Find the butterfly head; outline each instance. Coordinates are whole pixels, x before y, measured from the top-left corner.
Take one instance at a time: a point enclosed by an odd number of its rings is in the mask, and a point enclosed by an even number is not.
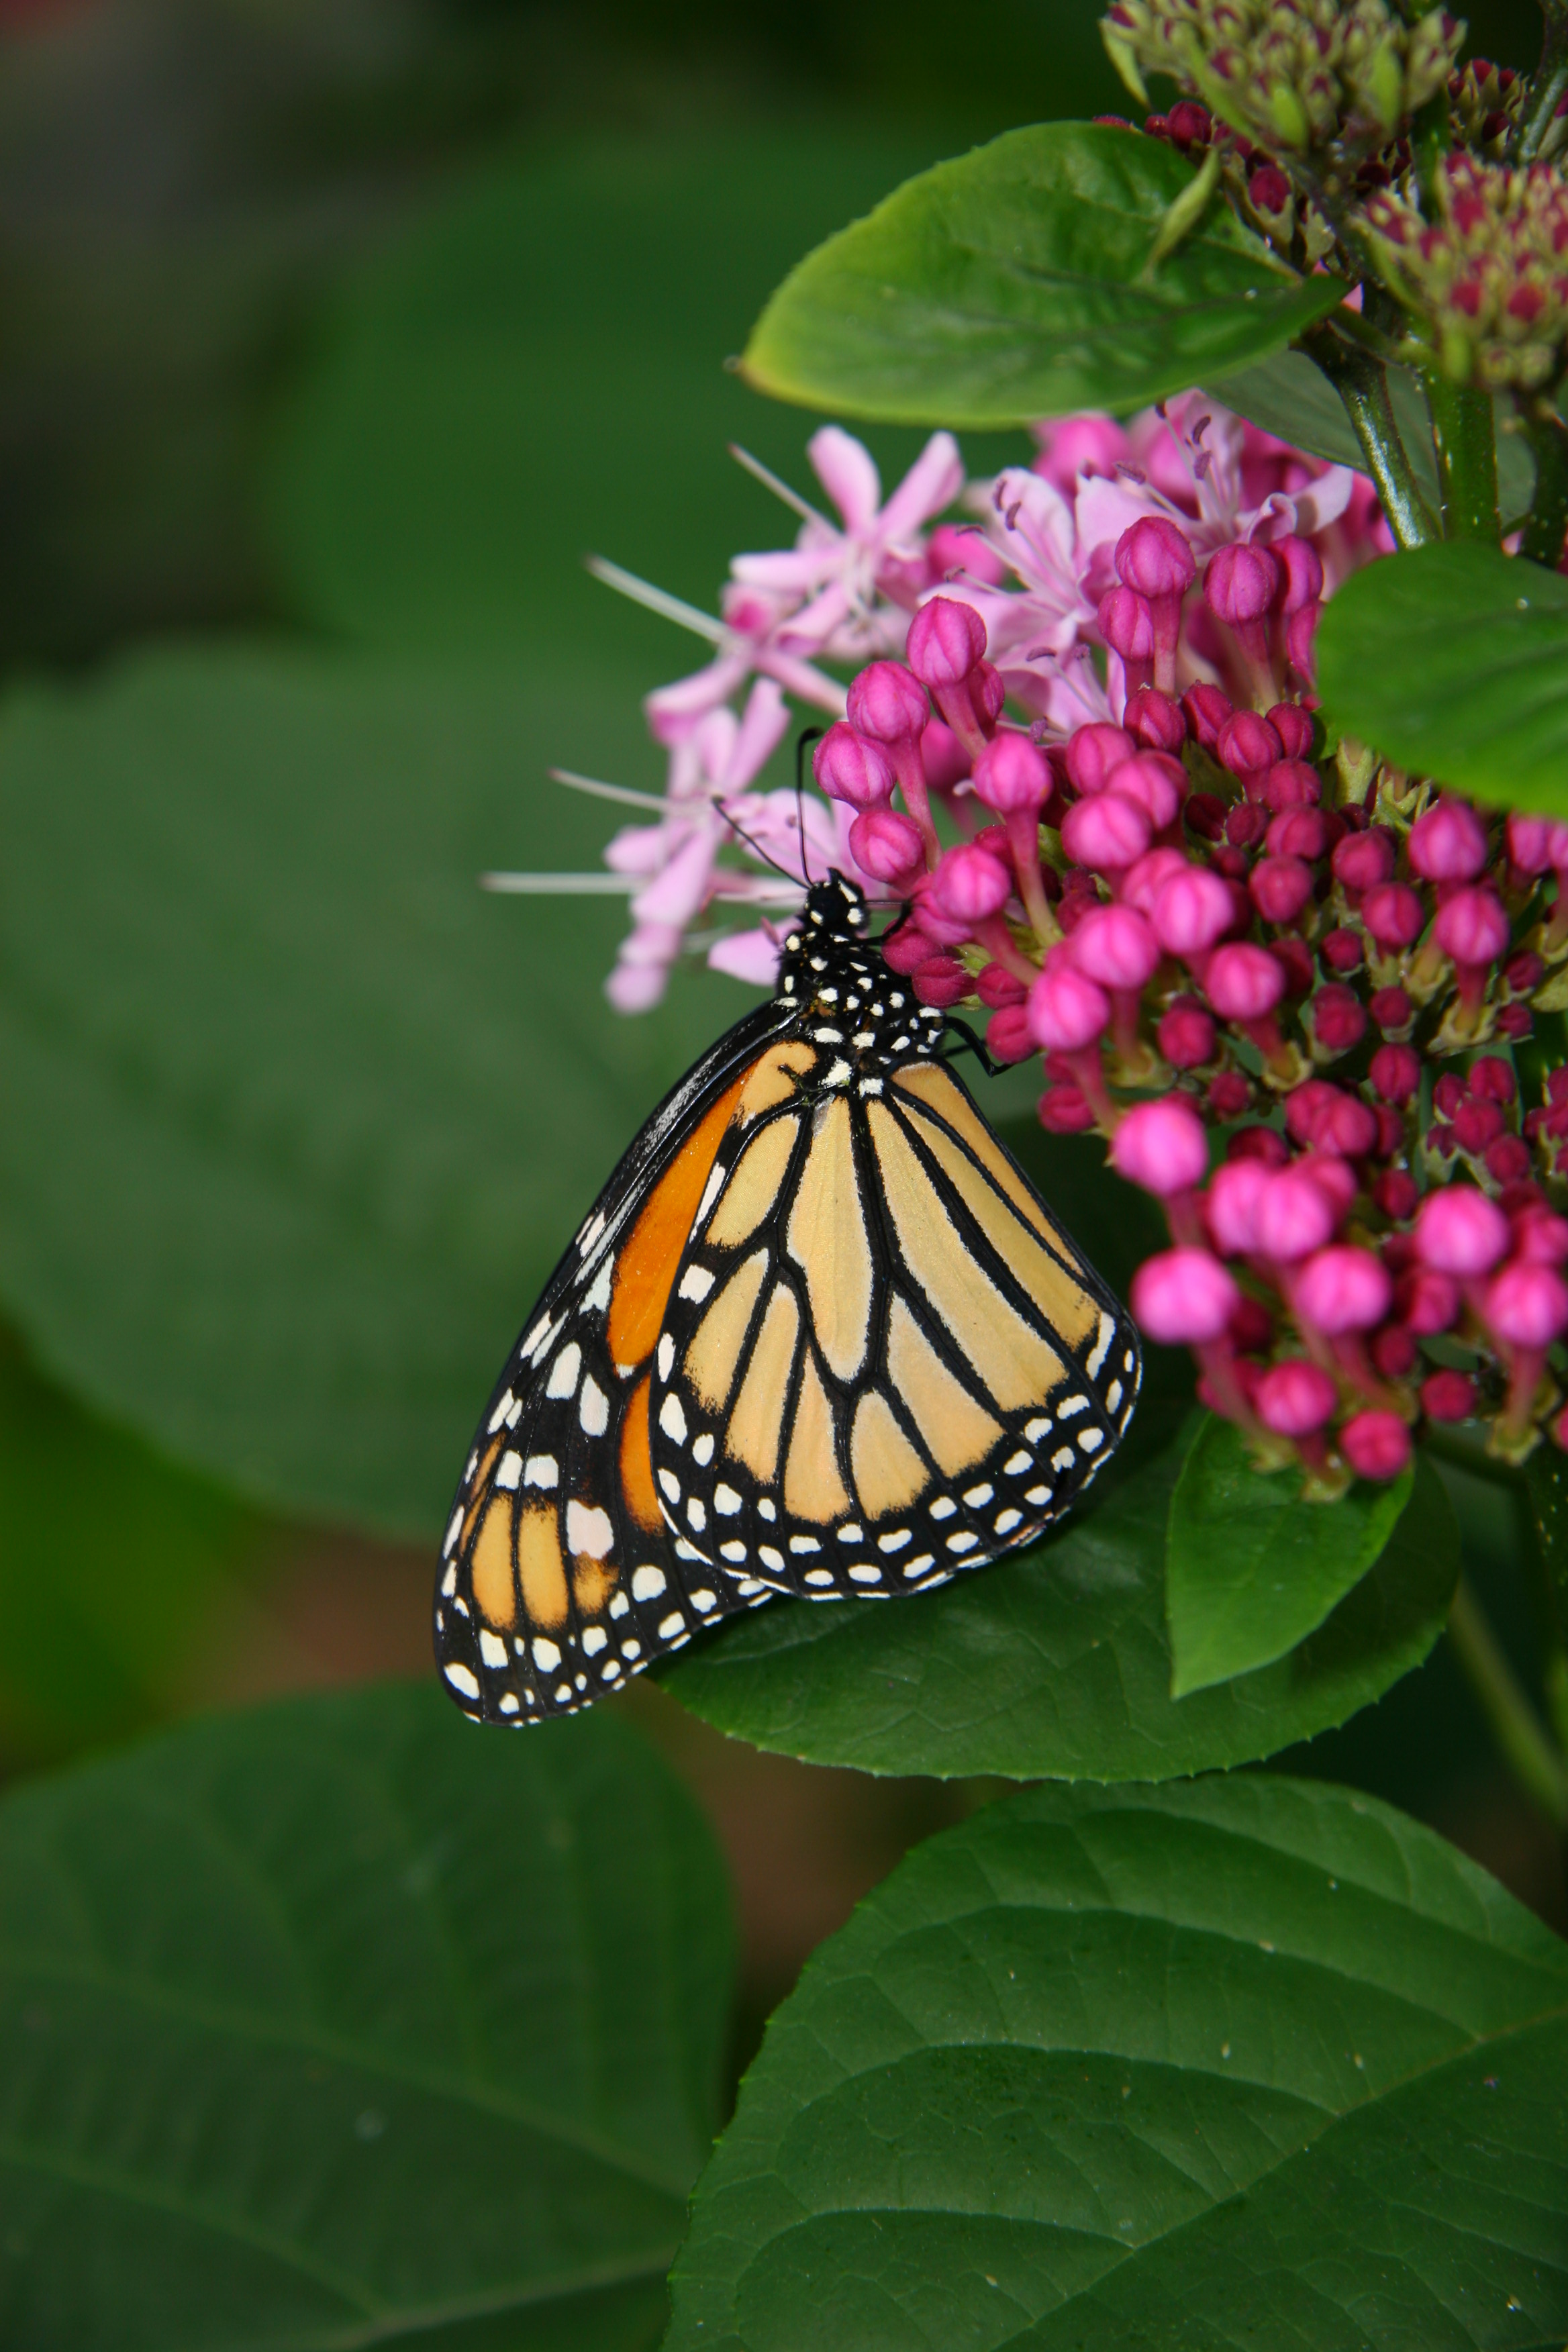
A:
[[[847,964],[869,971],[876,960],[868,950],[868,917],[864,895],[858,885],[835,869],[809,887],[805,904],[785,938],[778,982],[778,993],[807,1004],[826,980],[841,973]]]

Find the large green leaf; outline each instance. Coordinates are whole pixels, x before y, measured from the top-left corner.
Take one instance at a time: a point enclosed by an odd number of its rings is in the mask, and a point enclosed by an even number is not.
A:
[[[509,1741],[475,1736],[433,1688],[389,1687],[216,1719],[11,1797],[0,1810],[0,2334],[10,2352],[342,2352],[388,2342],[479,2352],[570,2346],[626,2352],[657,2344],[687,2192],[717,2121],[731,1950],[722,1867],[692,1804],[635,1733],[600,1717]]]
[[[592,866],[607,829],[605,810],[544,782],[555,759],[649,783],[659,779],[625,668],[558,669],[548,688],[479,676],[437,678],[239,648],[147,656],[85,687],[16,695],[1,719],[0,1079],[0,1287],[50,1370],[109,1412],[255,1494],[301,1509],[418,1533],[439,1527],[480,1405],[541,1285],[645,1112],[710,1038],[752,1000],[734,983],[702,975],[679,984],[665,1010],[635,1022],[612,1014],[600,991],[625,920],[624,901],[487,898],[476,878],[489,866]]]
[[[1173,1696],[1179,1697],[1270,1664],[1296,1647],[1359,1582],[1384,1548],[1412,1494],[1413,1473],[1382,1487],[1359,1480],[1334,1503],[1303,1504],[1299,1470],[1264,1475],[1253,1465],[1244,1436],[1232,1423],[1208,1413],[1192,1444],[1173,1496],[1167,1541],[1166,1609],[1173,1653]]]
[[[929,140],[866,121],[799,121],[533,148],[486,167],[437,202],[343,289],[281,419],[269,504],[274,536],[297,598],[315,619],[362,639],[583,660],[596,646],[627,651],[641,666],[645,688],[703,659],[702,645],[626,604],[584,572],[583,554],[596,551],[711,612],[733,552],[793,543],[799,519],[730,459],[725,444],[742,443],[819,503],[825,496],[803,457],[807,425],[756,398],[727,366],[768,292],[800,252],[934,153]],[[877,437],[889,483],[921,444],[907,433]]]
[[[1568,2333],[1568,1949],[1470,1862],[1391,1808],[1323,1784],[1240,1775],[1178,1789],[1025,1791],[918,1849],[818,1954],[777,2016],[694,2200],[691,2232],[674,2272],[673,2352],[925,2352],[928,2346],[1038,2352],[1537,2352]]]
[[[1083,407],[1136,407],[1261,358],[1337,305],[1346,289],[1333,278],[1295,278],[1218,199],[1163,260],[1152,258],[1166,215],[1194,186],[1193,170],[1168,144],[1118,127],[1060,123],[1022,129],[914,178],[802,262],[773,298],[753,332],[743,363],[750,381],[773,396],[850,415],[963,427],[1013,425]]]
[[[1345,583],[1327,605],[1318,636],[1319,682],[1327,712],[1337,726],[1371,744],[1394,762],[1487,800],[1568,816],[1568,578],[1473,541],[1451,541],[1405,552],[1365,567]]]
[[[1371,1571],[1292,1655],[1238,1678],[1173,1701],[1163,1577],[1166,1521],[1182,1452],[1173,1447],[1027,1553],[927,1595],[892,1602],[772,1603],[688,1653],[660,1677],[676,1697],[721,1729],[767,1749],[878,1772],[1152,1781],[1256,1759],[1343,1721],[1420,1663],[1442,1633],[1458,1567],[1454,1521],[1435,1475],[1424,1469],[1393,1538]]]

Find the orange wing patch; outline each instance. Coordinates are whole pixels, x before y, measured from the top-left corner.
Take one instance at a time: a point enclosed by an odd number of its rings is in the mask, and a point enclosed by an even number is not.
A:
[[[663,1522],[653,1478],[648,1428],[651,1375],[645,1375],[630,1397],[623,1423],[620,1444],[620,1475],[622,1495],[634,1522],[646,1532],[657,1535],[663,1533]]]
[[[657,1343],[678,1267],[726,1131],[752,1074],[749,1071],[731,1085],[686,1142],[642,1210],[616,1263],[607,1324],[609,1349],[617,1367],[628,1371],[647,1359]]]

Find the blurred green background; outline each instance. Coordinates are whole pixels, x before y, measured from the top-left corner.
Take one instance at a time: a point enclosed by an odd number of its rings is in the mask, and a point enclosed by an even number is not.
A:
[[[489,900],[474,885],[486,866],[595,864],[608,813],[547,785],[551,763],[657,786],[638,698],[701,661],[701,644],[595,584],[581,560],[597,551],[711,610],[731,551],[778,542],[788,518],[724,453],[736,438],[802,488],[809,417],[759,402],[722,365],[788,264],[914,169],[1021,121],[1123,106],[1080,0],[1003,0],[978,15],[917,0],[528,7],[476,0],[0,0],[0,1767],[24,1772],[184,1709],[426,1664],[428,1551],[479,1400],[541,1279],[640,1114],[745,998],[732,982],[689,973],[656,1017],[618,1022],[599,994],[620,921],[613,904]],[[812,1945],[961,1794],[799,1768],[726,1744],[647,1688],[623,1700],[675,1753],[718,1819],[740,1881],[752,2007],[775,2000]],[[1507,1785],[1443,1654],[1370,1715],[1289,1763],[1373,1786],[1445,1829],[1561,1926],[1568,1916],[1553,1841]],[[1510,1498],[1477,1481],[1461,1491],[1474,1571],[1527,1668],[1531,1625]],[[1527,63],[1539,20],[1525,4],[1473,18],[1474,47]],[[886,472],[909,460],[918,436],[871,435]],[[1010,445],[967,443],[976,471]]]

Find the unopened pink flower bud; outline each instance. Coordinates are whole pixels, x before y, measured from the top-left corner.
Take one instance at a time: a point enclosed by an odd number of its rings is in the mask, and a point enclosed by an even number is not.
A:
[[[1099,630],[1106,645],[1128,663],[1148,663],[1153,659],[1155,645],[1154,621],[1148,600],[1128,587],[1117,586],[1101,597],[1098,611]]]
[[[1190,1190],[1202,1182],[1208,1167],[1207,1138],[1202,1120],[1185,1096],[1174,1095],[1142,1104],[1129,1110],[1119,1127],[1111,1149],[1111,1160],[1119,1173],[1160,1198]]]
[[[1515,1221],[1516,1254],[1521,1262],[1558,1265],[1568,1260],[1568,1221],[1547,1211],[1543,1204],[1532,1204],[1528,1212],[1521,1214]]]
[[[1221,1336],[1241,1297],[1233,1278],[1214,1256],[1200,1248],[1179,1248],[1164,1252],[1144,1262],[1137,1270],[1131,1286],[1132,1315],[1143,1332],[1157,1343],[1171,1345],[1203,1345]]]
[[[1121,895],[1123,900],[1147,915],[1152,915],[1153,905],[1165,885],[1173,876],[1189,870],[1188,862],[1183,852],[1171,846],[1163,846],[1148,852],[1127,870],[1121,886]]]
[[[1145,516],[1122,533],[1115,548],[1115,566],[1119,581],[1148,599],[1184,595],[1196,578],[1196,565],[1189,541],[1179,527],[1165,518]]]
[[[1158,892],[1151,915],[1156,936],[1164,950],[1187,960],[1205,954],[1235,922],[1235,907],[1223,878],[1205,868],[1189,866],[1172,877]]]
[[[1237,710],[1220,726],[1214,749],[1220,764],[1239,778],[1266,772],[1283,757],[1281,740],[1270,723],[1252,711]]]
[[[909,665],[920,681],[931,688],[953,687],[968,677],[986,651],[986,631],[980,614],[969,604],[940,596],[930,599],[914,616],[910,627],[906,649]]]
[[[1323,1247],[1331,1238],[1341,1219],[1328,1190],[1304,1168],[1295,1165],[1270,1176],[1258,1197],[1255,1214],[1256,1247],[1264,1255],[1285,1264],[1293,1263]]]
[[[969,681],[969,688],[977,714],[984,727],[994,727],[999,719],[1006,699],[1006,689],[998,669],[983,659],[976,665]]]
[[[1115,991],[1136,991],[1142,987],[1160,962],[1161,948],[1148,919],[1132,907],[1122,904],[1092,908],[1071,934],[1069,955],[1073,966],[1101,986]]]
[[[1329,983],[1321,988],[1312,999],[1309,1009],[1315,1041],[1325,1053],[1337,1055],[1352,1050],[1361,1040],[1366,1029],[1365,1011],[1352,989],[1335,983]]]
[[[896,743],[920,735],[931,717],[925,691],[905,665],[888,659],[868,664],[851,683],[847,693],[848,723],[861,734],[885,743]]]
[[[1068,779],[1077,792],[1089,796],[1103,789],[1112,768],[1132,756],[1136,748],[1131,736],[1121,728],[1103,722],[1090,722],[1077,729],[1067,742],[1065,758]]]
[[[1011,894],[1012,881],[1008,870],[984,848],[969,843],[946,850],[931,877],[930,894],[938,910],[950,920],[974,924],[1000,912]]]
[[[1313,863],[1323,856],[1331,842],[1329,817],[1317,806],[1291,806],[1273,817],[1268,827],[1266,845],[1271,856],[1298,857]]]
[[[1153,687],[1144,687],[1128,699],[1123,714],[1125,726],[1140,747],[1173,755],[1179,753],[1188,736],[1187,718],[1180,703]]]
[[[1385,1034],[1392,1034],[1408,1027],[1415,1016],[1415,1005],[1405,989],[1394,986],[1379,990],[1372,997],[1369,1008],[1373,1021]]]
[[[1441,1423],[1459,1423],[1472,1416],[1477,1408],[1477,1392],[1474,1382],[1463,1373],[1454,1370],[1442,1370],[1430,1374],[1422,1383],[1418,1395],[1422,1409],[1428,1419]]]
[[[1182,698],[1182,705],[1194,738],[1204,749],[1213,752],[1215,749],[1222,728],[1234,714],[1234,706],[1219,687],[1205,682],[1188,688]]]
[[[1402,1276],[1398,1287],[1398,1310],[1405,1324],[1416,1338],[1431,1337],[1450,1329],[1458,1317],[1460,1301],[1458,1285],[1451,1275],[1432,1267],[1418,1265]]]
[[[945,792],[970,774],[970,755],[959,739],[943,720],[932,719],[923,729],[921,738],[921,758],[926,782],[931,791]]]
[[[858,816],[849,830],[849,849],[859,869],[879,882],[893,885],[906,882],[923,868],[924,846],[919,829],[910,817],[891,809],[877,808]]]
[[[1510,920],[1499,898],[1488,888],[1476,887],[1460,890],[1439,909],[1434,924],[1434,941],[1458,966],[1480,967],[1499,960],[1508,948],[1510,933]]]
[[[1204,593],[1210,609],[1220,621],[1232,625],[1257,622],[1268,613],[1279,589],[1282,576],[1280,565],[1268,547],[1237,542],[1220,549],[1210,560],[1205,574]]]
[[[1445,797],[1423,814],[1411,828],[1406,848],[1412,871],[1432,881],[1470,881],[1484,870],[1489,853],[1486,828],[1476,811],[1462,801]]]
[[[994,1013],[985,1032],[986,1049],[994,1062],[1007,1066],[1028,1058],[1037,1049],[1028,1030],[1026,1008],[1021,1003],[1003,1007]]]
[[[1385,1484],[1400,1476],[1411,1458],[1412,1445],[1409,1430],[1396,1413],[1378,1409],[1361,1412],[1344,1423],[1339,1433],[1339,1446],[1348,1465],[1358,1476]]]
[[[1226,1255],[1247,1255],[1258,1250],[1258,1216],[1262,1196],[1274,1177],[1263,1160],[1248,1155],[1229,1160],[1216,1171],[1204,1198],[1209,1232],[1217,1248]]]
[[[1085,1132],[1096,1124],[1095,1111],[1079,1087],[1069,1080],[1053,1084],[1038,1099],[1037,1113],[1041,1125],[1049,1132],[1062,1134]]]
[[[1514,1101],[1517,1092],[1517,1081],[1511,1065],[1499,1055],[1482,1055],[1473,1062],[1468,1075],[1468,1089],[1476,1098],[1508,1107]]]
[[[1163,1015],[1158,1026],[1157,1040],[1160,1053],[1173,1067],[1184,1070],[1199,1067],[1212,1060],[1216,1049],[1216,1032],[1211,1016],[1192,999],[1178,1000]]]
[[[1266,805],[1276,813],[1300,808],[1315,806],[1321,798],[1321,780],[1316,769],[1307,761],[1283,758],[1267,771],[1262,782],[1262,796]]]
[[[1561,871],[1568,867],[1568,826],[1549,819],[1511,812],[1506,821],[1506,837],[1510,860],[1521,874],[1536,875],[1552,868]]]
[[[1389,1169],[1377,1178],[1373,1187],[1373,1200],[1382,1213],[1395,1223],[1404,1222],[1413,1215],[1419,1201],[1419,1192],[1414,1179],[1404,1170]]]
[[[1489,1285],[1481,1313],[1489,1329],[1507,1345],[1533,1350],[1545,1349],[1568,1328],[1568,1286],[1552,1266],[1527,1262],[1510,1265]]]
[[[1419,895],[1407,885],[1387,882],[1367,890],[1360,910],[1364,928],[1378,946],[1392,952],[1409,947],[1419,938],[1426,918]]]
[[[814,750],[813,772],[817,783],[826,795],[863,810],[882,806],[889,800],[897,779],[891,761],[879,743],[860,734],[843,720],[832,726]]]
[[[1334,1382],[1321,1368],[1301,1358],[1272,1366],[1258,1382],[1253,1397],[1254,1409],[1264,1426],[1283,1436],[1297,1437],[1320,1428],[1331,1417],[1338,1399]]]
[[[1027,735],[1010,730],[998,733],[975,759],[973,773],[974,794],[987,807],[1000,814],[1037,812],[1049,797],[1053,787],[1050,762]]]
[[[1324,574],[1321,560],[1311,542],[1293,533],[1270,541],[1269,550],[1280,569],[1281,578],[1278,593],[1279,608],[1289,615],[1322,596]]]
[[[1132,865],[1148,848],[1152,828],[1144,811],[1115,793],[1103,792],[1078,802],[1066,813],[1060,835],[1065,852],[1072,861],[1101,873],[1115,874]]]
[[[1068,965],[1058,965],[1044,972],[1032,987],[1028,1000],[1029,1029],[1037,1043],[1047,1051],[1075,1053],[1089,1045],[1102,1034],[1110,1019],[1110,1003],[1099,984]]]
[[[1310,679],[1314,673],[1314,641],[1323,607],[1321,601],[1314,601],[1302,606],[1288,618],[1286,633],[1286,648],[1289,662],[1302,677]]]
[[[1179,812],[1187,780],[1179,762],[1162,753],[1144,751],[1113,768],[1107,781],[1106,790],[1120,793],[1144,810],[1156,832],[1170,824]]]
[[[1392,1303],[1392,1282],[1381,1260],[1370,1252],[1350,1244],[1338,1244],[1319,1250],[1301,1268],[1292,1293],[1298,1312],[1307,1322],[1331,1337],[1367,1329],[1384,1318]]]
[[[906,919],[882,937],[879,944],[882,959],[889,969],[901,975],[910,975],[921,964],[937,951],[937,942],[926,934],[913,919]]]
[[[1266,716],[1280,739],[1283,756],[1292,759],[1307,759],[1310,756],[1314,737],[1314,724],[1311,713],[1300,703],[1280,703],[1271,707]]]
[[[1278,961],[1264,949],[1247,942],[1235,942],[1217,949],[1205,971],[1204,986],[1211,1004],[1223,1019],[1243,1023],[1259,1021],[1274,1011],[1285,991],[1285,976]]]
[[[1331,860],[1331,873],[1345,889],[1363,893],[1392,879],[1395,869],[1395,851],[1388,834],[1378,827],[1363,833],[1347,835],[1335,845]]]
[[[973,980],[963,966],[952,956],[942,952],[918,967],[910,978],[916,998],[924,1004],[946,1008],[973,993]]]
[[[1506,1215],[1486,1194],[1467,1186],[1454,1186],[1428,1193],[1423,1201],[1414,1226],[1416,1253],[1424,1265],[1464,1280],[1489,1272],[1508,1250],[1510,1235]]]
[[[1392,1105],[1401,1107],[1412,1100],[1419,1091],[1421,1073],[1420,1060],[1414,1048],[1407,1045],[1385,1044],[1374,1053],[1370,1066],[1369,1076],[1373,1087],[1383,1100]]]
[[[1313,878],[1310,866],[1298,856],[1268,856],[1258,861],[1247,877],[1247,890],[1263,920],[1276,925],[1293,922],[1310,902],[1313,891]]]

